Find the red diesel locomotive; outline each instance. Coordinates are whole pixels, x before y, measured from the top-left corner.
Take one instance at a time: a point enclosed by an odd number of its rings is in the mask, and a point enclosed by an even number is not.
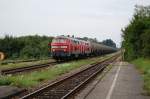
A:
[[[48,45],[51,46],[51,54],[54,59],[58,60],[62,60],[74,58],[77,58],[85,56],[94,55],[99,55],[115,52],[116,50],[117,49],[100,44],[87,41],[77,39],[69,37],[62,36],[58,36],[53,39],[51,44]]]

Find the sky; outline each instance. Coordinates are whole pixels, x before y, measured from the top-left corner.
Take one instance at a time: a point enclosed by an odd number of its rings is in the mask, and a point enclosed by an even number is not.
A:
[[[96,38],[100,41],[107,39],[112,39],[117,45],[119,48],[121,41],[121,29],[128,25],[131,19],[134,12],[135,5],[150,5],[150,0],[0,0],[0,37],[4,37],[6,35],[18,36],[33,35],[45,35],[49,36],[68,35],[73,35],[76,37],[85,37]]]

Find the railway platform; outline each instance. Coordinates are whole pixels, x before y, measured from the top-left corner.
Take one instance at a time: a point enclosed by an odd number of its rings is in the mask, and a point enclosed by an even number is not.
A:
[[[0,99],[11,99],[8,97],[11,97],[11,95],[17,94],[22,92],[26,90],[24,89],[10,86],[0,86]]]
[[[102,78],[101,75],[99,76],[92,82],[82,91],[74,98],[77,99],[150,99],[150,96],[148,96],[144,95],[143,85],[143,81],[141,76],[138,71],[137,71],[133,65],[126,62],[116,62],[110,71]]]

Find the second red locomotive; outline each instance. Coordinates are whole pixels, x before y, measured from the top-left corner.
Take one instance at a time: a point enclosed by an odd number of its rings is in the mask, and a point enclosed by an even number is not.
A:
[[[85,56],[94,55],[99,55],[115,52],[116,50],[115,48],[109,47],[101,44],[95,43],[88,41],[81,40],[69,37],[62,36],[58,36],[53,39],[51,44],[48,45],[51,46],[51,54],[54,59],[58,60],[62,60],[74,58],[77,58]]]

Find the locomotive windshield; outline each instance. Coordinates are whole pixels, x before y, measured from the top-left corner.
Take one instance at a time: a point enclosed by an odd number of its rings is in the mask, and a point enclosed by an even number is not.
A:
[[[56,38],[55,40],[54,38],[52,42],[55,43],[65,43],[66,41],[66,39],[62,38]]]

